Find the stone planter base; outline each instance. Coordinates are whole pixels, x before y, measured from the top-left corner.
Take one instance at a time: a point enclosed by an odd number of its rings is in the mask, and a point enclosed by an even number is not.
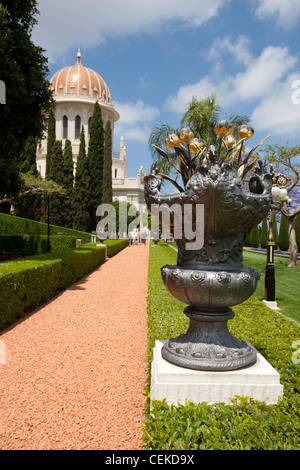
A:
[[[175,404],[185,404],[186,399],[195,403],[205,402],[211,404],[220,402],[231,403],[230,399],[234,399],[235,395],[240,396],[248,396],[256,400],[265,402],[268,404],[276,404],[278,400],[283,394],[283,387],[280,383],[280,377],[277,372],[262,355],[256,352],[257,359],[255,364],[244,369],[225,371],[203,371],[184,368],[170,363],[162,357],[162,348],[166,342],[156,341],[153,356],[151,375],[151,393],[150,397],[151,401],[166,399],[168,405]],[[248,342],[248,346],[254,349]]]
[[[162,357],[173,364],[190,369],[213,371],[228,370],[233,370],[248,367],[256,362],[256,350],[248,343],[244,341],[240,341],[229,333],[227,325],[228,320],[234,317],[234,313],[230,308],[219,311],[200,311],[189,306],[183,311],[190,318],[190,324],[187,332],[169,340],[164,346],[162,350]]]

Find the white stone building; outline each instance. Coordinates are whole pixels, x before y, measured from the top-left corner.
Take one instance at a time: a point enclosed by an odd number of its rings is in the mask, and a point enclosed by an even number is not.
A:
[[[93,114],[94,105],[97,100],[101,109],[104,128],[108,119],[111,123],[112,135],[114,140],[114,125],[120,117],[111,98],[109,88],[101,76],[96,72],[82,65],[82,56],[79,48],[76,58],[76,64],[62,69],[56,72],[50,81],[56,105],[55,109],[56,129],[56,139],[62,141],[64,147],[66,139],[71,140],[75,174],[77,157],[79,150],[81,128],[84,127],[86,142],[86,152],[88,149],[88,141],[90,120]],[[112,154],[112,166],[113,200],[126,201],[138,207],[140,204],[144,205],[144,193],[143,178],[146,173],[141,166],[136,177],[127,177],[126,150],[122,136],[120,144],[120,151],[117,159]],[[45,178],[47,145],[47,133],[37,148],[37,168],[40,174]]]

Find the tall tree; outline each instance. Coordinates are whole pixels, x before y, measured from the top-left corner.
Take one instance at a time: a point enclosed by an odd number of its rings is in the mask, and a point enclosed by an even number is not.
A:
[[[261,248],[265,249],[267,247],[268,239],[268,229],[267,218],[263,219],[261,228],[260,241]]]
[[[0,4],[0,64],[1,78],[6,86],[6,105],[0,105],[0,120],[1,124],[0,135],[0,196],[13,196],[19,193],[22,183],[22,179],[19,174],[20,168],[18,158],[26,140],[30,136],[41,138],[45,127],[46,116],[53,104],[52,94],[47,77],[49,71],[46,59],[41,48],[34,45],[31,39],[32,28],[37,22],[36,17],[38,13],[36,0],[2,0]]]
[[[299,188],[300,170],[299,158],[300,152],[300,146],[291,147],[288,145],[284,146],[274,145],[268,145],[265,150],[263,155],[266,161],[271,163],[273,167],[272,170],[275,174],[283,172],[288,180],[284,186],[288,193],[288,198],[292,198],[292,204],[289,203],[287,199],[282,199],[274,198],[273,200],[272,209],[279,212],[285,216],[288,228],[288,234],[290,253],[290,257],[288,267],[295,267],[296,265],[298,253],[298,247],[296,237],[295,223],[296,219],[300,213],[299,197],[298,186]],[[277,186],[281,186],[279,181]]]
[[[90,231],[96,230],[97,220],[96,213],[98,206],[102,203],[103,185],[103,168],[104,146],[104,130],[101,109],[99,104],[96,100],[94,107],[93,115],[91,120],[90,129],[90,135],[88,151],[88,159],[90,182],[91,197],[90,198],[90,214],[91,220]]]
[[[36,154],[37,142],[37,138],[35,137],[30,136],[26,141],[23,149],[20,156],[20,160],[21,162],[20,167],[20,171],[23,173],[31,172],[33,175],[37,175]]]
[[[56,140],[53,145],[51,152],[51,158],[50,179],[56,183],[63,188],[64,182],[64,173],[63,158],[62,141]],[[62,226],[64,223],[64,209],[65,199],[62,195],[57,193],[53,193],[50,197],[50,223],[56,225]]]
[[[281,214],[281,219],[279,232],[278,241],[279,246],[281,251],[287,251],[289,247],[289,243],[288,226],[287,219],[285,215],[283,214]]]
[[[278,246],[278,229],[277,224],[276,215],[273,211],[272,213],[272,225],[273,237],[275,244],[275,250]]]
[[[112,204],[112,196],[113,198],[112,189],[112,139],[111,124],[109,120],[108,120],[105,126],[105,143],[104,150],[103,173],[103,183],[102,200],[102,204]]]
[[[72,205],[73,227],[74,229],[87,232],[90,231],[91,222],[90,221],[90,199],[91,195],[90,190],[90,181],[88,164],[88,160],[86,156],[86,149],[84,127],[82,126],[80,141],[79,153],[77,159],[74,188],[72,194]]]
[[[66,197],[64,201],[63,213],[64,225],[65,227],[72,228],[72,216],[71,201],[73,189],[73,162],[72,147],[71,142],[68,138],[65,143],[63,158],[63,186],[66,192]]]
[[[55,125],[56,127],[55,120],[55,115],[53,110],[51,110],[47,122],[48,135],[47,138],[47,144],[46,165],[46,178],[49,178],[49,176],[51,172],[50,168],[51,166],[51,154],[52,148],[56,139],[56,134]]]

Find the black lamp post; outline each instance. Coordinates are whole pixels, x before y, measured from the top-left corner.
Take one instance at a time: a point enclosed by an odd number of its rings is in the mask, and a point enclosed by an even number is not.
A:
[[[275,273],[274,254],[275,244],[273,236],[272,213],[272,208],[269,211],[269,228],[267,248],[267,260],[265,272],[265,300],[275,302]]]
[[[275,302],[275,268],[274,257],[275,243],[273,233],[272,208],[269,208],[269,228],[267,250],[267,260],[265,272],[265,300],[268,302]],[[272,195],[277,198],[281,199],[286,199],[287,195],[287,190],[282,187],[276,186],[278,185],[283,186],[287,181],[288,178],[284,174],[280,173],[274,173],[272,166],[270,168],[272,172],[271,178],[272,190]]]

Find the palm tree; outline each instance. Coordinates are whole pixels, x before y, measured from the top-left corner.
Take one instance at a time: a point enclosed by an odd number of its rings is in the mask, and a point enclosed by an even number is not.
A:
[[[214,124],[221,119],[223,114],[216,95],[212,94],[206,98],[198,100],[195,96],[187,106],[186,112],[181,116],[181,127],[187,126],[193,129],[195,136],[201,139],[207,148],[211,145],[217,146],[218,138],[214,131]],[[172,175],[176,179],[179,173],[176,169],[177,165],[177,155],[175,151],[167,151],[164,156],[156,152],[158,148],[165,148],[165,141],[169,135],[178,132],[168,124],[163,124],[153,127],[148,143],[150,151],[160,173],[167,175]],[[249,123],[250,119],[246,116],[236,115],[232,114],[228,119],[231,124],[233,134],[240,125]]]
[[[223,114],[216,95],[214,94],[206,98],[199,100],[195,97],[193,97],[191,102],[187,106],[187,110],[183,115],[181,119],[181,125],[191,127],[193,130],[196,136],[201,138],[205,146],[209,147],[211,145],[217,145],[217,140],[218,138],[213,129],[216,122],[222,119],[222,114]],[[246,116],[232,114],[228,119],[232,127],[232,133],[233,135],[238,127],[243,124],[248,124],[251,120]]]

